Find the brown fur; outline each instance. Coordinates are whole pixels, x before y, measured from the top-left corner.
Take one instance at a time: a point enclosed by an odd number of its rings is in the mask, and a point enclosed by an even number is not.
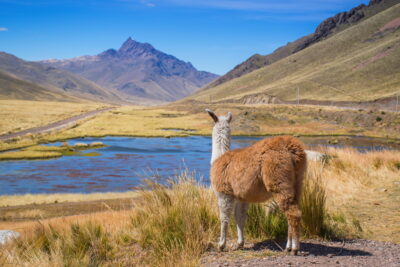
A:
[[[244,202],[263,202],[273,196],[280,207],[287,217],[289,226],[288,233],[288,238],[299,238],[301,212],[299,208],[299,203],[303,180],[307,162],[303,144],[298,140],[289,136],[269,138],[260,141],[247,148],[233,150],[225,153],[213,163],[211,170],[211,181],[215,191],[231,195]]]
[[[287,202],[285,206],[292,203],[298,203],[303,178],[306,166],[306,155],[303,144],[295,138],[288,136],[282,137],[268,138],[260,141],[247,148],[232,150],[225,153],[213,163],[211,170],[211,179],[213,187],[216,191],[231,195],[245,202],[262,202],[267,200],[270,196],[278,193],[287,196]]]

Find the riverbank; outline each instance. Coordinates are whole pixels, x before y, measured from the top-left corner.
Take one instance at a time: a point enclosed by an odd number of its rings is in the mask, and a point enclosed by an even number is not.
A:
[[[156,186],[153,191],[129,195],[118,199],[118,193],[105,200],[96,200],[101,194],[95,196],[89,201],[78,201],[87,199],[84,194],[75,194],[72,200],[62,199],[62,194],[55,198],[50,198],[40,205],[44,195],[27,201],[27,196],[19,196],[25,199],[24,205],[3,207],[2,214],[7,211],[11,212],[0,221],[0,228],[18,231],[23,236],[19,248],[23,249],[26,244],[35,244],[35,257],[22,258],[12,253],[14,261],[34,263],[41,265],[50,265],[63,262],[62,253],[67,252],[70,243],[60,244],[52,237],[64,236],[66,242],[79,242],[69,235],[70,231],[82,231],[89,234],[83,236],[107,254],[92,254],[93,258],[101,255],[103,263],[114,264],[167,262],[171,263],[184,262],[194,266],[198,265],[202,252],[206,253],[203,263],[215,256],[213,247],[218,235],[217,206],[213,193],[209,188],[178,180],[172,188],[163,190]],[[343,237],[358,237],[389,242],[400,243],[400,236],[398,230],[400,218],[398,207],[400,192],[400,151],[374,151],[363,153],[350,149],[340,149],[330,148],[323,151],[331,156],[327,162],[310,162],[307,178],[320,183],[326,190],[326,219],[333,234]],[[247,231],[247,250],[225,252],[224,256],[236,263],[235,255],[272,259],[271,256],[282,257],[282,253],[269,246],[265,246],[252,249],[250,244],[263,244],[265,237],[255,238]],[[195,243],[182,243],[190,250],[174,249],[174,243],[163,243],[158,238],[167,238],[171,236],[178,238],[185,238],[186,234]],[[35,243],[38,237],[47,239],[53,248],[61,254],[50,254],[41,248],[41,243]],[[303,246],[304,252],[315,253],[312,246],[324,247],[325,242],[310,240]],[[162,248],[168,244],[172,246],[167,254],[160,254],[152,249],[158,249],[157,244]],[[181,216],[180,209],[185,207],[191,216]],[[330,252],[320,252],[322,257],[337,257]],[[235,234],[232,227],[229,242],[234,242]],[[163,235],[155,235],[159,229],[156,225],[162,227]],[[210,227],[197,232],[197,225]],[[193,239],[192,234],[202,238],[200,243]],[[18,196],[11,196],[9,202],[18,201]],[[91,249],[85,250],[84,255],[91,255]],[[325,243],[329,246],[341,246],[335,243]],[[77,259],[83,262],[89,259],[84,257]],[[342,251],[353,248],[346,245]],[[187,202],[188,193],[193,201]],[[202,210],[201,216],[195,212]],[[106,243],[96,243],[103,239]],[[371,241],[365,241],[369,244],[376,244]],[[187,226],[181,219],[189,223]],[[143,219],[147,223],[139,223]],[[54,236],[49,233],[59,233]]]
[[[238,136],[260,136],[283,135],[306,136],[365,136],[386,139],[390,142],[400,142],[400,113],[369,110],[344,110],[336,108],[288,105],[251,105],[229,104],[187,104],[172,104],[167,106],[152,108],[148,108],[129,106],[123,106],[88,119],[84,120],[73,126],[65,129],[44,134],[29,135],[0,142],[0,152],[39,144],[84,137],[124,136],[137,137],[181,137],[193,135],[210,135],[212,126],[210,119],[204,111],[205,108],[211,108],[219,114],[223,114],[231,111],[234,116],[232,124],[232,134]]]
[[[353,149],[328,148],[321,151],[331,156],[329,161],[325,163],[319,162],[310,162],[308,176],[321,177],[321,181],[326,189],[328,210],[336,214],[339,221],[342,215],[358,222],[363,230],[363,237],[400,243],[400,236],[398,231],[400,216],[397,206],[400,200],[400,151],[373,151],[366,153],[361,153]],[[130,191],[126,192],[81,194],[43,194],[9,195],[0,196],[0,206],[7,208],[11,213],[14,208],[23,217],[18,217],[18,213],[12,217],[2,219],[0,226],[4,227],[15,223],[16,230],[19,226],[17,222],[26,220],[26,213],[30,216],[32,226],[36,224],[35,220],[46,214],[46,218],[54,217],[48,207],[56,206],[60,204],[64,205],[79,206],[79,202],[86,203],[85,211],[92,209],[92,212],[107,211],[107,206],[103,206],[99,211],[96,207],[90,208],[91,201],[100,202],[104,200],[105,204],[109,200],[115,200],[114,204],[121,208],[128,203],[124,200],[118,205],[119,199],[132,199],[138,197],[138,191]],[[70,208],[77,213],[69,213],[68,216],[82,213],[78,209]],[[28,212],[36,209],[35,213]],[[61,216],[58,212],[57,216]]]

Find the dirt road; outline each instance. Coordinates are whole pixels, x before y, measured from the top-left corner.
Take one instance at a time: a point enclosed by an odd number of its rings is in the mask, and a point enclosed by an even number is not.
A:
[[[65,119],[49,124],[44,126],[36,127],[17,132],[8,134],[0,135],[0,141],[22,136],[28,134],[33,134],[42,133],[54,130],[60,129],[75,123],[80,120],[94,116],[100,113],[108,111],[114,109],[114,107],[109,107],[105,108],[91,111],[78,115]]]
[[[345,242],[338,242],[314,240],[306,240],[302,241],[302,255],[298,256],[293,256],[287,255],[272,241],[266,241],[247,246],[243,251],[213,252],[208,252],[202,259],[202,267],[228,267],[249,266],[247,267],[287,266],[291,267],[298,266],[319,266],[323,267],[328,266],[379,266],[396,267],[400,266],[400,245],[386,242],[358,239],[360,240],[349,240]],[[284,247],[284,241],[279,246]]]

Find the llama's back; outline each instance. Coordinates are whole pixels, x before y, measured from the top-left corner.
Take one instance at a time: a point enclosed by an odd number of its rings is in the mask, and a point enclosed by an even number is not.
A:
[[[293,137],[287,136],[264,139],[246,148],[232,150],[227,152],[214,162],[211,169],[211,180],[215,191],[237,196],[249,202],[260,202],[264,201],[270,196],[266,190],[267,188],[263,180],[263,170],[264,166],[272,167],[275,166],[283,170],[291,169],[290,172],[295,174],[293,183],[297,191],[300,192],[306,160],[306,155],[302,143]],[[279,170],[271,168],[269,170],[271,178],[287,179],[290,177],[282,177],[278,174]]]
[[[267,138],[260,141],[254,145],[257,145],[256,149],[265,151],[266,154],[268,151],[285,152],[290,152],[293,163],[296,167],[300,167],[306,164],[306,155],[303,143],[298,139],[291,136],[279,136],[277,137]]]
[[[307,165],[307,158],[304,147],[303,143],[299,140],[291,136],[281,136],[261,140],[259,145],[264,149],[265,153],[271,155],[270,164],[275,161],[276,162],[280,162],[272,157],[281,158],[281,162],[274,165],[281,165],[285,164],[289,166],[282,166],[282,169],[284,169],[288,172],[287,176],[292,176],[291,172],[293,171],[293,183],[295,194],[295,200],[297,203],[300,199],[302,187]],[[269,175],[271,179],[274,179],[274,170]],[[279,177],[282,179],[288,179],[291,177]],[[293,170],[289,172],[291,165],[293,168]]]

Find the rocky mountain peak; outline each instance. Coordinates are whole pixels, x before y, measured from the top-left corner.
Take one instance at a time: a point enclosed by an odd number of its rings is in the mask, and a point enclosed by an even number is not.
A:
[[[67,60],[46,61],[41,63],[57,68],[62,68],[66,70],[82,76],[100,85],[120,93],[130,96],[161,101],[174,101],[188,95],[218,77],[217,75],[195,69],[190,62],[186,62],[156,49],[150,43],[141,43],[129,37],[121,46],[119,49],[109,49],[95,56],[85,56]]]
[[[370,6],[382,3],[383,2],[385,2],[385,0],[370,0],[369,4],[367,5]]]
[[[122,44],[118,51],[119,54],[126,55],[134,55],[141,54],[145,52],[151,52],[154,50],[155,50],[153,46],[147,43],[141,43],[136,41],[130,37]]]
[[[109,49],[99,54],[100,57],[105,58],[110,57],[114,57],[116,56],[118,52],[114,49]]]

